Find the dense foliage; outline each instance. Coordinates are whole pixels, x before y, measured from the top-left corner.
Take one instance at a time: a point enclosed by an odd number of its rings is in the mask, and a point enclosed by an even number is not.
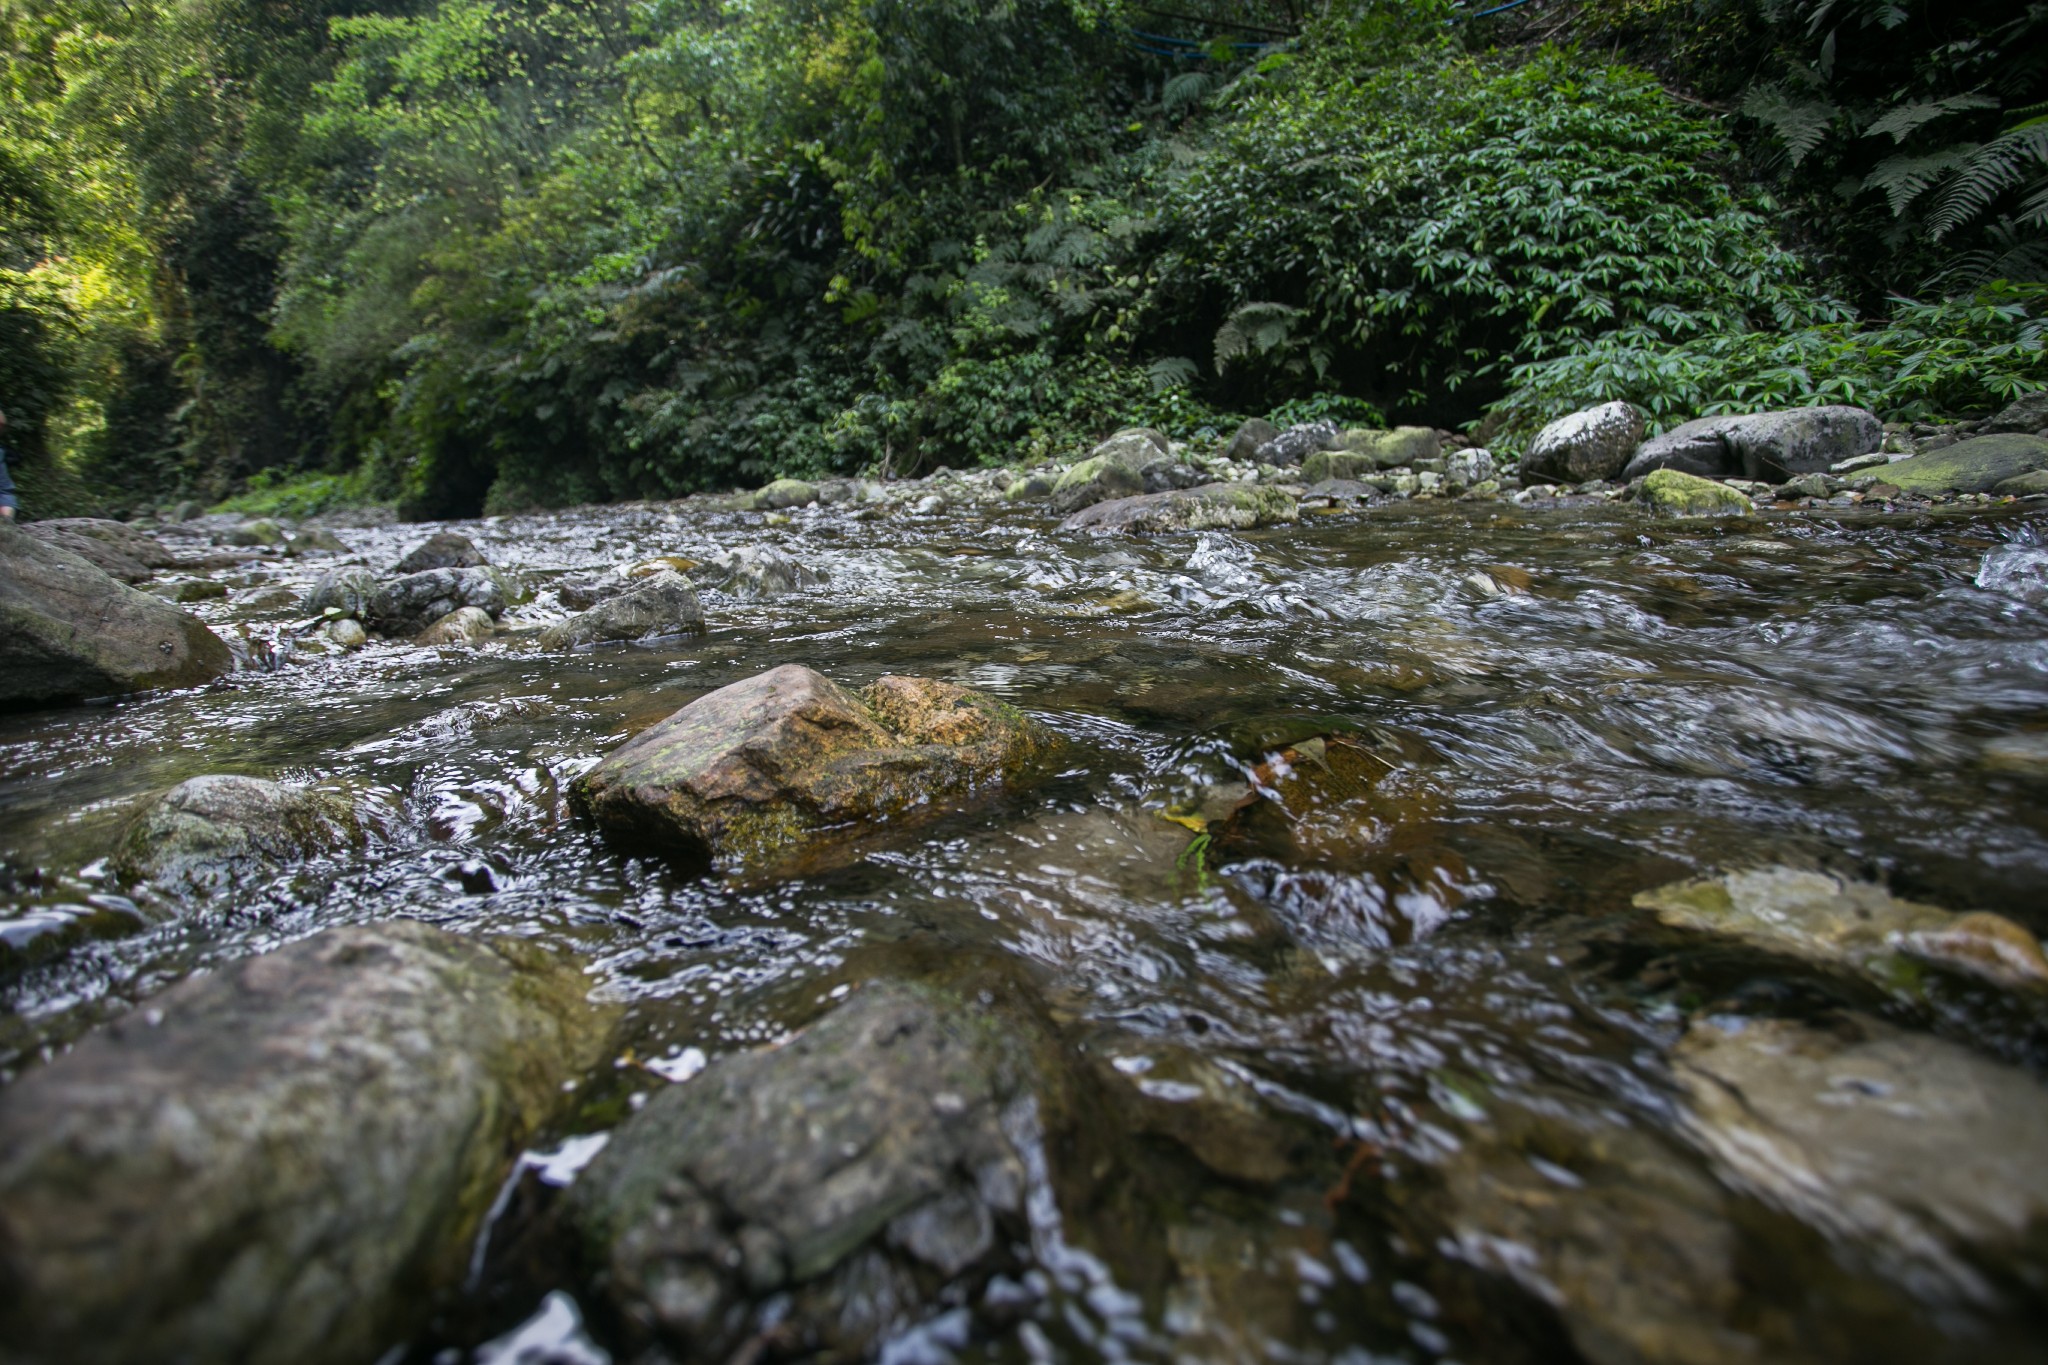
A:
[[[889,471],[1069,453],[1134,420],[1188,436],[1263,412],[1468,423],[1498,404],[1508,440],[1573,403],[1622,395],[1667,421],[1721,406],[1856,396],[1895,416],[1970,411],[2043,381],[2040,292],[2027,288],[2041,225],[2040,6],[1858,7],[1836,0],[1607,0],[1563,16],[1609,55],[1533,41],[1559,28],[1539,2],[1484,20],[1436,0],[1302,6],[1270,0],[1000,0],[0,0],[0,400],[33,502],[122,505],[183,492],[265,506],[377,494],[426,514],[657,494],[831,468]],[[1945,159],[1909,194],[1878,144]],[[1803,100],[1832,110],[1820,131],[1781,112]]]

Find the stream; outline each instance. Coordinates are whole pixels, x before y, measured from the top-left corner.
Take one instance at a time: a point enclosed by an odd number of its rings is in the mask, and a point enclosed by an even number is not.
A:
[[[209,687],[106,704],[0,715],[0,860],[37,874],[0,885],[0,937],[27,956],[0,974],[0,1075],[12,1079],[184,977],[338,925],[405,917],[575,953],[595,995],[627,1006],[620,1058],[533,1148],[479,1248],[477,1275],[393,1361],[593,1361],[619,1357],[574,1263],[521,1235],[636,1096],[791,1034],[855,984],[974,959],[1026,982],[1102,1101],[1045,1152],[1057,1230],[1031,1253],[1045,1284],[1037,1308],[997,1320],[984,1301],[933,1305],[883,1347],[883,1361],[1081,1359],[1334,1361],[1724,1360],[1692,1339],[1707,1316],[1755,1345],[1755,1359],[2036,1360],[2048,1343],[2039,1222],[2023,1257],[1973,1259],[1986,1293],[1945,1295],[1749,1178],[1690,1120],[1671,1054],[1696,1018],[1826,1020],[1848,1010],[1999,1063],[2022,1085],[2048,1078],[2048,998],[1937,972],[1903,992],[1839,967],[1662,924],[1633,898],[1679,880],[1761,867],[1819,872],[1953,911],[1988,910],[2048,934],[2048,608],[1998,586],[2048,513],[1949,509],[1668,523],[1617,505],[1412,500],[1255,531],[1087,538],[1026,507],[808,507],[778,518],[690,503],[597,507],[450,525],[532,592],[477,651],[376,641],[352,654],[292,649],[303,592],[337,562],[386,570],[435,526],[335,527],[351,555],[260,559],[211,573],[228,595],[187,607],[257,662]],[[627,738],[713,689],[795,662],[853,688],[892,672],[938,678],[1004,698],[1067,741],[1048,779],[918,828],[832,873],[749,886],[614,850],[569,809],[569,784]],[[348,783],[383,812],[370,848],[320,858],[167,916],[107,870],[116,837],[143,798],[208,772]],[[774,549],[825,575],[823,584],[770,597],[701,586],[705,635],[553,656],[531,648],[563,578],[667,554],[699,560],[745,546]],[[1210,857],[1169,813],[1198,809],[1292,746],[1336,741],[1371,753],[1388,774],[1307,845]],[[174,550],[201,552],[215,518],[159,532]]]

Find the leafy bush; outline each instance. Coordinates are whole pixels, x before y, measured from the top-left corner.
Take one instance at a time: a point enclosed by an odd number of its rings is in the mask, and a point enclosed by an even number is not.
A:
[[[368,467],[345,474],[305,473],[287,476],[275,470],[260,470],[248,479],[245,491],[216,505],[212,511],[249,517],[280,517],[298,520],[343,508],[362,506],[375,501],[371,475]]]
[[[1594,403],[1621,399],[1645,409],[1658,431],[1698,416],[1833,403],[1865,405],[1891,421],[1986,413],[2024,392],[2048,387],[2048,286],[2000,283],[1965,298],[1927,302],[1899,300],[1890,318],[1872,323],[1846,321],[1786,331],[1745,331],[1708,335],[1674,346],[1641,329],[1619,332],[1568,353],[1517,367],[1512,395],[1496,412],[1505,421],[1510,447],[1549,420]]]

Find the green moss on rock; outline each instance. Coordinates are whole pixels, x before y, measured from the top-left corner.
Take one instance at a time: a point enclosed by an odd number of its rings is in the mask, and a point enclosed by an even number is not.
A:
[[[1689,518],[1730,515],[1745,516],[1754,514],[1754,505],[1749,497],[1721,483],[1671,469],[1657,469],[1646,475],[1637,487],[1637,497],[1660,515]]]

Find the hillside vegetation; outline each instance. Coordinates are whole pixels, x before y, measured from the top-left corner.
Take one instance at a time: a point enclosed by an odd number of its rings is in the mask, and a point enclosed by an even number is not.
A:
[[[0,0],[0,407],[30,508],[104,510],[300,485],[397,500],[411,515],[450,515],[657,495],[835,469],[902,472],[1071,452],[1130,422],[1189,438],[1252,414],[1477,425],[1502,449],[1575,404],[1626,397],[1664,423],[1730,409],[1851,400],[1893,418],[1978,414],[2048,379],[2048,4],[1950,0],[1536,0],[1490,14],[1481,5],[1078,0]]]

